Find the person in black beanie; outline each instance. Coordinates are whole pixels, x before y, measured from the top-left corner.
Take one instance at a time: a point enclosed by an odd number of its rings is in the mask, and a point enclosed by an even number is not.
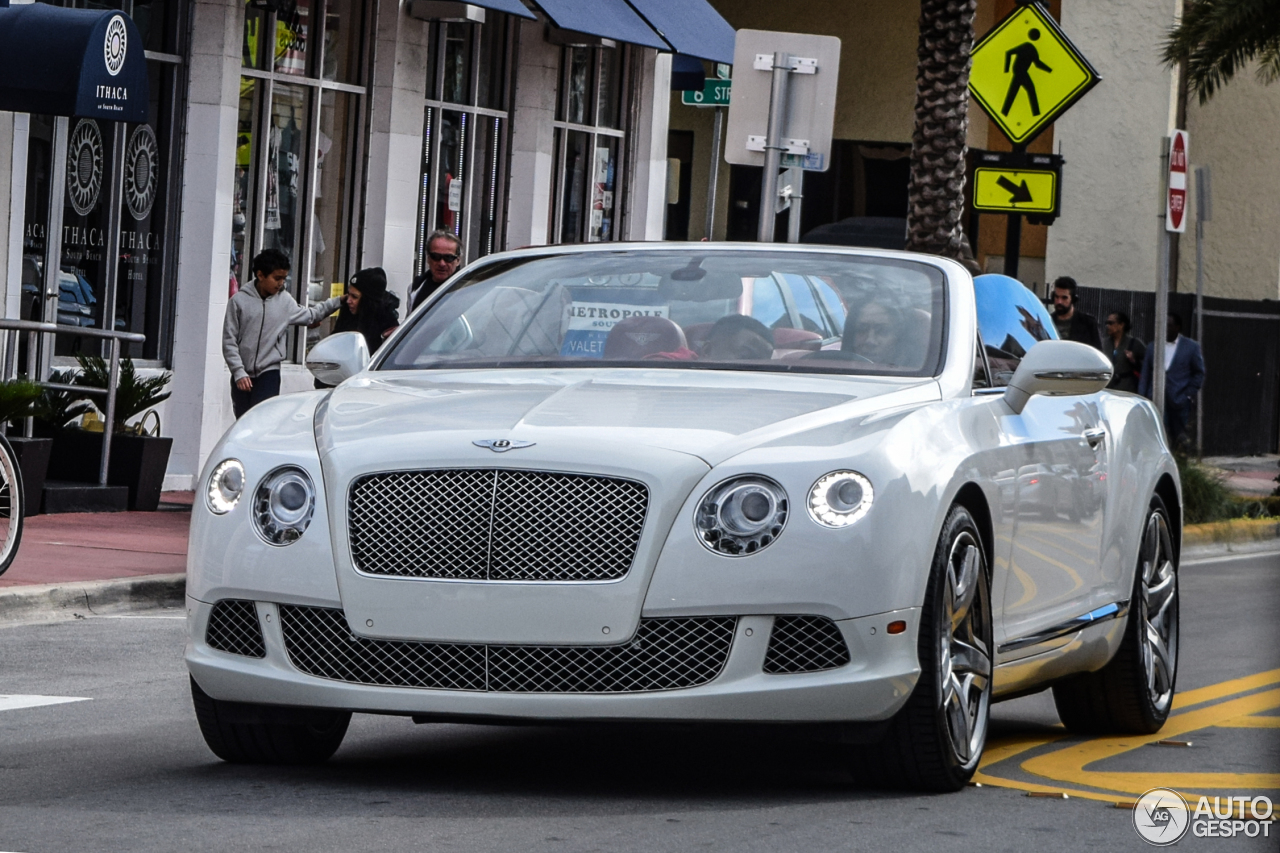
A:
[[[399,299],[395,294],[388,293],[386,274],[382,268],[374,267],[358,271],[349,281],[345,301],[347,306],[340,311],[334,326],[334,332],[358,331],[364,336],[371,356],[380,347],[382,343],[399,325],[398,315]]]

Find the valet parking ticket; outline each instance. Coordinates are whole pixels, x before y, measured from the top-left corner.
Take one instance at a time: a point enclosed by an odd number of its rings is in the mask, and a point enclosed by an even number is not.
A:
[[[669,317],[669,306],[646,306],[630,304],[585,302],[573,302],[567,307],[568,315],[567,329],[560,352],[561,356],[596,358],[602,358],[609,331],[619,322],[633,316],[644,316]]]

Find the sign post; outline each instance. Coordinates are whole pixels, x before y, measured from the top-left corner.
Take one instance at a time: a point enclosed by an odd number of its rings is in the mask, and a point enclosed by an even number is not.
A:
[[[735,77],[726,138],[725,159],[732,164],[763,167],[758,238],[761,242],[773,242],[775,226],[774,206],[779,192],[779,171],[783,166],[825,172],[830,158],[841,41],[833,37],[739,29],[735,47]],[[799,205],[792,206],[790,231],[798,237]],[[792,181],[793,191],[798,195],[798,181]]]
[[[1155,329],[1155,351],[1153,355],[1152,400],[1162,417],[1165,410],[1165,355],[1167,348],[1168,296],[1170,287],[1172,234],[1185,232],[1186,217],[1188,138],[1184,131],[1176,130],[1164,141],[1163,162],[1165,175],[1162,219],[1165,224],[1160,234],[1159,277],[1157,283]],[[1166,436],[1172,444],[1178,436]]]
[[[1026,146],[1102,79],[1040,2],[1020,4],[973,47],[969,88],[971,95],[1012,143],[1014,155],[1026,153]],[[1028,174],[1025,190],[1019,176],[1006,174],[1002,176],[988,175],[985,198],[989,201],[997,197],[991,182],[999,186],[1001,176],[1017,190],[1009,192],[1018,199],[1016,208],[1013,199],[997,212],[1008,212],[1004,273],[1017,278],[1023,215],[1042,215],[1043,211],[1028,209],[1026,196],[1036,194],[1036,184],[1043,199],[1050,189],[1045,178],[1037,179]],[[1050,215],[1055,215],[1061,180],[1060,165],[1052,191],[1056,202]],[[977,206],[978,177],[975,173],[975,209],[988,209]]]
[[[1196,279],[1195,328],[1196,339],[1204,346],[1204,314],[1203,301],[1204,279],[1203,251],[1204,237],[1204,223],[1211,219],[1212,207],[1211,172],[1208,165],[1195,168],[1196,200]],[[1196,402],[1197,414],[1197,428],[1196,435],[1197,457],[1203,456],[1203,395],[1198,394]]]

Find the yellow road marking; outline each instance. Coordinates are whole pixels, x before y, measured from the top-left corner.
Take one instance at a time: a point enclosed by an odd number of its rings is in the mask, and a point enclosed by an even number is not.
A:
[[[1174,697],[1173,710],[1176,711],[1209,701],[1275,684],[1280,683],[1280,668],[1253,675],[1179,693]]]
[[[1218,722],[1215,727],[1226,728],[1280,728],[1280,717],[1274,716],[1243,716]]]

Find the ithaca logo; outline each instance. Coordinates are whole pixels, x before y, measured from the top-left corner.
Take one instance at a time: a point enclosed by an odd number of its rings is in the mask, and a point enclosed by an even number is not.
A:
[[[487,448],[495,452],[505,452],[510,450],[533,446],[536,442],[518,440],[504,439],[496,440],[477,440],[472,442],[475,446]]]
[[[111,18],[107,26],[104,47],[104,58],[107,71],[113,77],[118,75],[124,67],[128,44],[127,28],[123,17],[118,15]]]

